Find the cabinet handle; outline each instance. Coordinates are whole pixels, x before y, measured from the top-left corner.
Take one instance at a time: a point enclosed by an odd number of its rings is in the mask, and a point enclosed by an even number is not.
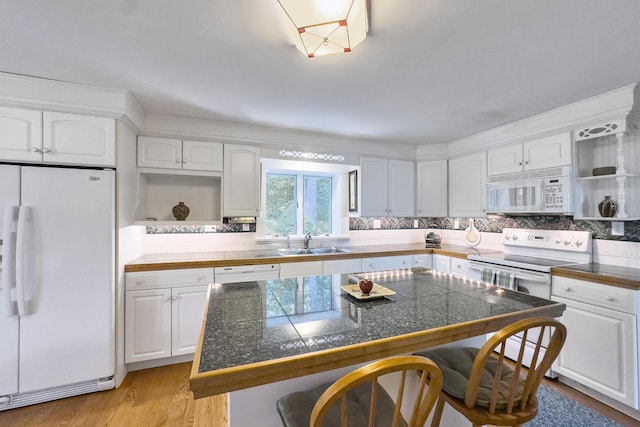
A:
[[[47,154],[45,153],[49,153],[52,151],[48,148],[43,148],[41,151],[41,152]]]
[[[605,295],[605,297],[606,301],[611,302],[615,300],[615,298],[613,296],[609,295]]]
[[[38,153],[42,152],[42,149],[41,149],[37,147],[33,147],[31,151],[35,153]]]

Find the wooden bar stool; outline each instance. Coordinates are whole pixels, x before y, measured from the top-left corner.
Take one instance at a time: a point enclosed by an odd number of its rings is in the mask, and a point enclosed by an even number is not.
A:
[[[440,370],[432,361],[420,356],[398,356],[376,361],[347,374],[332,384],[325,384],[306,391],[290,393],[277,401],[277,409],[285,427],[338,427],[365,427],[393,427],[398,426],[423,427],[436,401],[442,385],[442,376]],[[412,382],[410,377],[407,381],[407,371],[418,372],[420,376],[415,392],[416,397],[413,402],[410,420],[406,422],[400,412],[403,401],[410,398],[409,386]],[[378,382],[379,377],[400,371],[400,380],[394,401]]]
[[[531,420],[537,415],[538,405],[536,394],[540,382],[560,351],[566,338],[566,328],[559,322],[551,318],[537,317],[518,321],[497,332],[480,348],[446,348],[423,351],[416,354],[431,358],[440,368],[444,378],[443,386],[431,425],[438,427],[445,402],[462,414],[475,426],[490,424],[498,426],[517,426]],[[518,355],[514,369],[505,361],[505,343],[508,338],[519,333],[523,333]],[[524,347],[528,336],[534,336],[539,332],[529,370],[523,368]],[[541,352],[543,335],[547,330],[551,331],[551,338],[543,356]]]

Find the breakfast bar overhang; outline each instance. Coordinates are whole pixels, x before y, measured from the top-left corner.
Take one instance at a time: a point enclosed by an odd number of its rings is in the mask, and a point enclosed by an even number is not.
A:
[[[523,318],[538,316],[560,317],[566,308],[564,304],[421,268],[403,270],[294,278],[227,284],[213,284],[210,288],[200,339],[191,371],[190,386],[195,398],[242,390],[353,366],[389,356],[409,353],[434,346],[482,336]],[[377,299],[359,299],[344,291],[342,287],[356,282],[365,275],[394,294]],[[275,401],[279,396],[268,396]],[[233,393],[230,400],[233,406]]]

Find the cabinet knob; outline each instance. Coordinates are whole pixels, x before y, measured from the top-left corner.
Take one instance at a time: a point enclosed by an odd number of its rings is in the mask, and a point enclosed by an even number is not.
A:
[[[573,291],[571,290],[573,289],[569,286],[564,286],[564,291],[569,292]]]
[[[178,296],[175,296],[171,297],[171,300],[174,301],[178,299]]]
[[[518,166],[522,166],[523,164],[523,162],[518,162],[517,164]]]
[[[528,161],[524,161],[523,163],[522,161],[523,165],[526,165],[530,163]]]
[[[45,153],[49,153],[52,151],[48,148],[43,148],[41,151],[41,152],[47,154]]]
[[[31,151],[35,153],[38,153],[42,152],[42,149],[41,149],[37,147],[33,147]]]
[[[182,160],[178,158],[174,161],[177,163],[182,163]]]
[[[170,301],[171,301],[172,298],[170,296],[168,297],[167,297],[163,300],[167,302]]]
[[[137,280],[136,281],[136,285],[141,285],[145,282],[144,281],[143,279],[139,279]]]
[[[202,275],[198,275],[197,277],[197,281],[201,281],[204,277]]]
[[[615,300],[615,298],[613,296],[609,295],[605,295],[605,297],[606,301],[611,302]]]

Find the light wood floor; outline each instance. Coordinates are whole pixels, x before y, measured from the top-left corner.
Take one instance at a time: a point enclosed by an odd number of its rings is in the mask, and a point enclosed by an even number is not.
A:
[[[36,426],[124,426],[128,427],[141,426],[173,426],[228,427],[226,411],[226,396],[219,396],[203,399],[194,400],[188,386],[188,379],[191,363],[185,363],[129,373],[122,385],[118,389],[74,397],[6,411],[0,411],[0,426],[6,427],[13,426],[27,427]],[[637,427],[639,422],[556,381],[545,380],[546,385],[593,409],[602,413],[625,427]]]

